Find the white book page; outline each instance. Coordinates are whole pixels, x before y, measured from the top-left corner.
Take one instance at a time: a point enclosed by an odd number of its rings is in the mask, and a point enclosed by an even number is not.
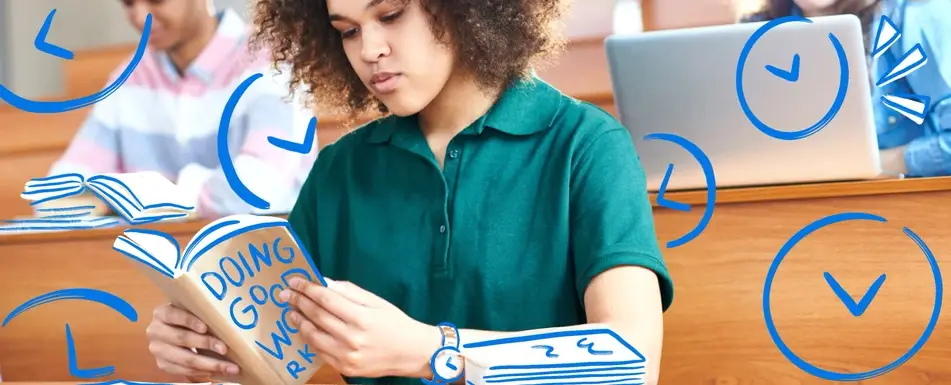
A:
[[[123,235],[131,240],[156,259],[158,263],[172,271],[175,270],[180,251],[178,247],[177,243],[172,243],[167,239],[159,235],[140,232],[135,229],[126,230]]]
[[[107,184],[124,195],[137,205],[139,210],[150,214],[164,212],[174,212],[189,211],[193,209],[190,200],[186,198],[176,185],[157,172],[151,171],[133,173],[117,174],[104,174],[89,178],[99,183]]]
[[[258,225],[269,223],[277,225],[282,225],[288,223],[284,219],[276,217],[252,215],[253,214],[239,214],[224,217],[216,220],[203,227],[192,239],[183,251],[183,264],[182,269],[186,270],[190,262],[195,258],[199,256],[202,251],[211,244],[220,241],[231,233],[241,229]]]
[[[541,329],[517,334],[513,336],[473,343],[464,342],[462,351],[468,361],[482,367],[501,365],[508,371],[519,371],[518,366],[534,367],[544,365],[554,371],[560,367],[578,369],[587,367],[608,369],[613,363],[622,366],[643,361],[641,354],[618,335],[603,325],[587,324],[569,327]]]

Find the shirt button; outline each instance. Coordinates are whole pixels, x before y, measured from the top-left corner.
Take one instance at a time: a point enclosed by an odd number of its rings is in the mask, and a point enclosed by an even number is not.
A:
[[[452,149],[449,153],[450,158],[455,159],[459,156],[459,150],[457,149]]]
[[[439,229],[439,231],[441,234],[446,232],[446,227],[445,225],[441,225]]]
[[[892,125],[894,125],[895,124],[897,120],[895,116],[889,116],[888,119],[888,123]]]

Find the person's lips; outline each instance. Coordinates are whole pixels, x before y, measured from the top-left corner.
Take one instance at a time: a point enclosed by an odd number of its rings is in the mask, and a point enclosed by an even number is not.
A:
[[[376,72],[370,79],[370,84],[378,93],[387,93],[391,92],[395,89],[398,82],[401,77],[401,74],[392,72]]]

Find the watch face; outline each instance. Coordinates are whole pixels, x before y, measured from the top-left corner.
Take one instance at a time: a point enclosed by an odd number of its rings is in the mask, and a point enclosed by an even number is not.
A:
[[[464,364],[463,360],[460,356],[459,350],[453,346],[445,346],[435,352],[431,361],[431,368],[434,375],[434,380],[437,380],[451,383],[461,378],[464,371]]]

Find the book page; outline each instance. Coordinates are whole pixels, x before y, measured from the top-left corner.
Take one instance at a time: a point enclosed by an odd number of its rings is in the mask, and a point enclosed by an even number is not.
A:
[[[177,276],[181,250],[176,240],[167,234],[152,230],[144,229],[137,229],[133,228],[125,231],[123,235],[131,240],[155,259],[161,265],[171,271]]]
[[[215,243],[221,242],[229,238],[229,234],[233,233],[237,231],[246,230],[267,224],[283,225],[287,223],[284,219],[276,217],[262,216],[247,214],[239,214],[220,218],[206,225],[196,234],[185,248],[183,252],[183,269],[188,270],[193,261],[201,255],[206,250]]]
[[[92,177],[89,181],[109,186],[113,193],[123,195],[125,202],[135,207],[139,211],[146,213],[150,216],[162,213],[189,211],[195,209],[191,201],[186,198],[176,185],[157,172],[149,171],[145,172],[118,174],[103,174]]]
[[[32,201],[32,205],[36,205],[77,195],[83,192],[85,187],[83,177],[79,174],[71,173],[40,178],[35,178],[28,181],[20,195],[21,198]]]
[[[567,327],[540,329],[493,340],[464,343],[462,351],[467,361],[485,368],[501,365],[505,372],[535,371],[543,367],[548,370],[589,368],[592,376],[601,370],[616,370],[620,367],[643,368],[645,362],[645,357],[616,333],[604,325],[585,324]]]

